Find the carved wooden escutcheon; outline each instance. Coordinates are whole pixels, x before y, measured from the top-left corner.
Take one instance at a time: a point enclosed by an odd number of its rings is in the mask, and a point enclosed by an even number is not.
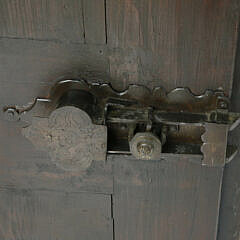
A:
[[[56,165],[65,170],[76,171],[86,170],[91,164],[93,160],[98,161],[104,161],[106,158],[107,144],[107,130],[106,126],[93,124],[91,119],[86,112],[78,108],[71,106],[64,106],[53,111],[48,118],[42,118],[34,117],[30,126],[23,128],[22,133],[26,137],[35,145],[37,149],[45,151],[49,153],[51,159]]]

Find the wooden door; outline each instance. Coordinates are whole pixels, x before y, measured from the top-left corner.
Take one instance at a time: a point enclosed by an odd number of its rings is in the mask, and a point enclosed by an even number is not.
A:
[[[45,97],[52,84],[61,78],[83,78],[89,81],[109,82],[118,90],[122,90],[132,83],[147,85],[148,87],[161,86],[168,90],[181,86],[190,88],[195,94],[201,94],[206,89],[223,88],[227,94],[231,96],[239,23],[239,0],[184,0],[180,1],[176,0],[0,0],[0,107],[13,104],[24,105],[32,101],[37,96]],[[128,156],[109,156],[105,164],[94,163],[83,175],[61,170],[51,163],[47,153],[36,150],[32,144],[20,134],[21,126],[15,123],[6,122],[1,111],[0,135],[0,240],[51,240],[55,239],[108,240],[156,240],[160,239],[169,240],[203,239],[212,240],[217,239],[217,232],[223,169],[202,167],[199,160],[201,156],[166,157],[157,162],[138,161]]]

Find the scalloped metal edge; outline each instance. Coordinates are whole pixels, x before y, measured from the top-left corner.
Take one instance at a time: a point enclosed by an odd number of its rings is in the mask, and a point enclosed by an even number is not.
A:
[[[228,110],[229,100],[225,95],[223,90],[211,90],[207,89],[202,95],[196,95],[187,87],[178,87],[168,92],[162,87],[156,87],[151,90],[147,87],[142,85],[130,84],[124,91],[118,91],[114,89],[110,83],[99,83],[97,82],[89,83],[85,80],[81,79],[67,79],[56,82],[50,90],[46,97],[37,97],[30,103],[24,106],[5,106],[2,111],[5,112],[10,108],[14,110],[21,115],[31,110],[36,108],[43,103],[49,103],[51,111],[54,107],[54,104],[62,94],[64,92],[70,89],[79,89],[88,91],[103,101],[106,101],[110,98],[115,98],[132,101],[141,106],[146,107],[151,107],[158,110],[177,112],[192,112],[197,113],[202,112],[206,112],[218,109]],[[225,106],[221,106],[222,103]]]
[[[112,87],[110,83],[89,83],[84,80],[63,80],[56,83],[54,87],[51,89],[49,97],[52,99],[54,99],[59,91],[65,91],[68,89],[76,89],[86,90],[103,99],[110,98],[117,98],[130,100],[135,101],[144,106],[151,107],[158,109],[168,110],[173,111],[182,111],[199,112],[215,110],[218,108],[223,109],[228,109],[229,101],[222,90],[211,90],[207,89],[203,94],[199,95],[195,95],[190,89],[186,87],[182,87],[176,88],[168,92],[162,87],[156,87],[151,90],[147,87],[142,85],[131,84],[124,90],[119,92]]]

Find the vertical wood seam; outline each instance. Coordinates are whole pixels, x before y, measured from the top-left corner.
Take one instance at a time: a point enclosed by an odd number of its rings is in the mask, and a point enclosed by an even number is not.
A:
[[[237,57],[237,51],[239,50],[238,47],[239,49],[238,43],[240,39],[240,31],[239,33],[240,27],[240,19],[238,15],[238,19],[236,27],[236,42],[233,53],[234,52],[232,68],[231,76],[231,80],[229,88],[229,97],[231,97],[232,96],[233,84],[235,76],[236,67]]]
[[[83,43],[86,44],[86,32],[85,25],[84,10],[84,0],[81,1],[82,5],[82,14],[83,28]]]
[[[105,16],[105,42],[107,45],[108,41],[108,33],[107,18],[107,0],[104,0],[104,4]]]
[[[219,197],[217,205],[218,205],[218,211],[216,224],[215,239],[216,240],[218,239],[219,232],[220,220],[220,213],[222,198],[223,183],[224,169],[225,169],[223,166],[222,170],[222,174],[221,181],[219,188],[220,188],[219,191]]]
[[[114,219],[113,204],[113,194],[111,194],[111,212],[112,226],[112,239],[115,240],[115,224]]]

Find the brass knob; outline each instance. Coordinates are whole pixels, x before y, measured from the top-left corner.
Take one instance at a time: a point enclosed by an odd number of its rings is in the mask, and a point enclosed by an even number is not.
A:
[[[159,138],[152,133],[148,132],[141,132],[143,133],[138,133],[134,136],[130,142],[130,150],[133,155],[134,156],[138,159],[151,160],[157,160],[159,157],[162,151],[162,144]]]

